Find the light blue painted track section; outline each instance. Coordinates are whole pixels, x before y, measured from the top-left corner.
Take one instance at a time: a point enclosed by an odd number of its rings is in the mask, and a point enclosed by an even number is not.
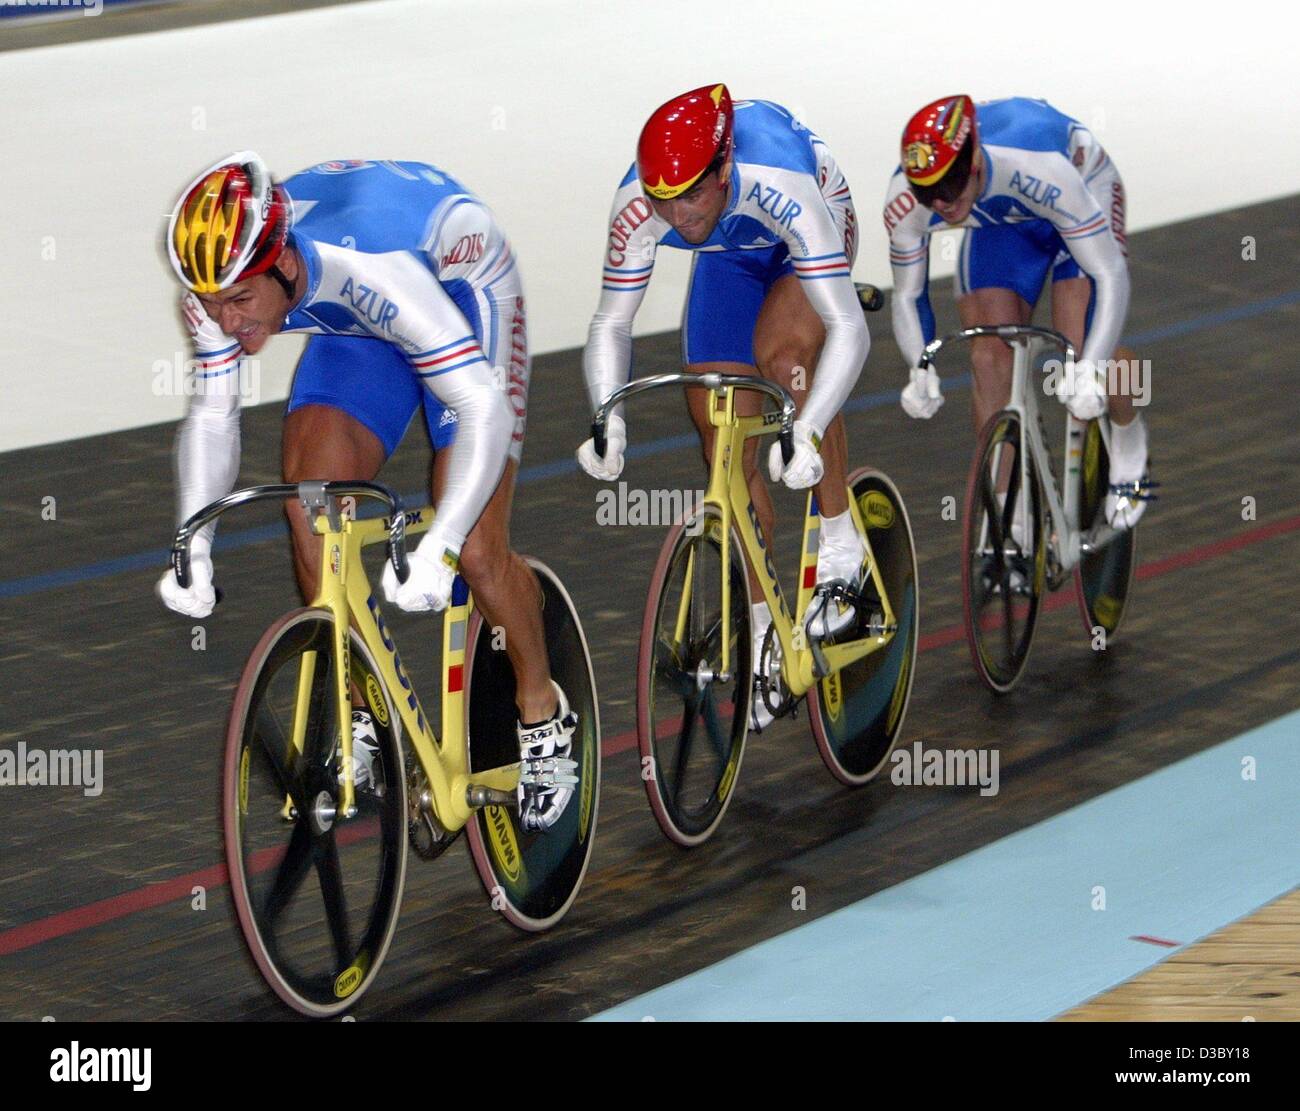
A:
[[[1300,717],[1297,711],[1057,816],[596,1016],[596,1020],[957,1020],[1038,1020],[1051,1018],[1155,964],[1175,951],[1131,939],[1140,934],[1188,944],[1255,910],[1300,883]],[[1105,888],[1106,910],[1092,910],[1094,887]],[[1244,758],[1256,760],[1256,781],[1242,779]]]

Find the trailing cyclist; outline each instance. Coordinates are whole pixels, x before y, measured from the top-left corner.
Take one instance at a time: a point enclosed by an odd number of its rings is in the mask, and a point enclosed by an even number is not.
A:
[[[510,244],[487,207],[454,178],[433,166],[412,162],[347,160],[324,162],[277,185],[258,155],[245,151],[221,160],[197,176],[181,195],[166,235],[169,261],[187,291],[180,301],[197,360],[196,389],[176,441],[179,520],[233,489],[240,459],[239,380],[245,357],[257,354],[275,332],[311,333],[297,367],[283,425],[283,481],[373,479],[401,440],[414,413],[420,408],[435,451],[431,480],[437,518],[410,558],[410,575],[404,584],[386,564],[381,585],[388,600],[413,613],[446,608],[457,572],[463,575],[488,622],[502,627],[516,677],[521,760],[568,759],[576,723],[563,692],[549,674],[537,583],[524,561],[509,548],[508,515],[523,442],[530,363],[520,274]],[[194,538],[191,587],[182,589],[170,571],[159,581],[159,593],[169,608],[192,617],[207,616],[214,605],[210,527]],[[305,600],[314,597],[319,585],[319,550],[303,507],[287,502],[296,579]],[[570,786],[521,787],[520,820],[523,829],[549,829],[573,796]],[[354,779],[364,785],[375,749],[373,724],[364,708],[353,711]]]
[[[615,192],[600,298],[584,353],[584,371],[593,408],[629,378],[632,323],[651,276],[658,245],[694,251],[682,328],[684,365],[693,373],[760,374],[792,391],[799,405],[792,460],[783,466],[778,445],[771,446],[769,474],[792,489],[816,488],[820,517],[817,584],[841,580],[859,586],[866,552],[846,504],[846,438],[839,410],[855,385],[869,350],[869,336],[851,276],[858,230],[849,186],[824,143],[785,108],[763,100],[733,102],[725,85],[715,84],[681,94],[654,111],[640,134],[636,160]],[[621,473],[628,432],[620,412],[610,418],[608,448],[601,458],[590,439],[578,450],[579,463],[594,478],[612,481]],[[747,442],[743,464],[763,537],[771,545],[775,510],[756,467],[757,441]],[[816,609],[807,630],[812,637],[833,634],[853,622],[854,608],[836,601]],[[708,462],[713,431],[707,420],[711,396],[688,390],[687,402]],[[771,617],[765,600],[753,604],[754,659],[758,661]],[[752,727],[761,730],[773,717],[757,692],[752,704]],[[736,402],[745,414],[757,412],[761,399],[746,392]],[[755,691],[762,681],[755,667]]]
[[[1106,366],[1136,366],[1131,352],[1117,347],[1126,318],[1130,287],[1126,251],[1125,190],[1117,168],[1089,129],[1039,99],[1009,98],[975,105],[967,95],[944,97],[921,108],[909,121],[902,135],[902,162],[891,180],[884,211],[895,290],[892,308],[894,335],[912,371],[900,402],[909,416],[928,420],[943,403],[938,376],[918,366],[924,345],[934,338],[935,324],[928,297],[929,236],[940,225],[966,227],[954,280],[961,326],[1028,324],[1048,273],[1052,281],[1052,327],[1067,337],[1081,356],[1061,379],[1059,393],[1077,419],[1090,420],[1110,411],[1110,486],[1103,508],[1108,522],[1117,529],[1135,526],[1150,497],[1147,427],[1128,390],[1108,390]],[[1011,347],[993,336],[974,340],[972,414],[977,435],[1009,398],[1013,360]]]

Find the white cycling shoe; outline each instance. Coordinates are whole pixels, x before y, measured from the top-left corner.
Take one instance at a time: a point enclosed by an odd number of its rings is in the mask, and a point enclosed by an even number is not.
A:
[[[819,534],[816,580],[818,587],[839,580],[855,590],[860,586],[866,547],[855,528],[845,536],[833,537],[824,522]],[[819,599],[815,594],[805,619],[805,630],[810,637],[823,638],[837,634],[852,625],[857,609],[837,598]]]
[[[571,759],[572,739],[576,730],[577,716],[570,708],[563,690],[552,680],[557,699],[557,707],[551,717],[535,724],[516,723],[522,768],[518,790],[520,825],[526,832],[540,832],[550,829],[561,818],[571,799],[578,783],[577,762]]]
[[[1151,482],[1149,476],[1148,437],[1144,419],[1140,414],[1127,426],[1111,425],[1111,449],[1109,465],[1110,485],[1103,504],[1107,522],[1115,529],[1129,529],[1135,526],[1145,510],[1147,502],[1156,496],[1152,491],[1159,484]]]
[[[371,715],[366,710],[352,709],[352,775],[355,790],[372,789],[376,785],[375,763],[379,750],[377,736]],[[335,757],[339,764],[338,781],[343,784],[344,771],[341,765],[341,744],[335,749]]]

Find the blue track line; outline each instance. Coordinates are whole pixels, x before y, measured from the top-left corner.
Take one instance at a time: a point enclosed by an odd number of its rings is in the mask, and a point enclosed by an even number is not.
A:
[[[0,598],[19,597],[122,573],[153,569],[162,572],[169,556],[164,548],[152,550],[35,575],[0,581]],[[1279,296],[1192,318],[1171,325],[1126,337],[1125,343],[1137,347],[1259,316],[1300,302],[1300,289]],[[285,534],[285,526],[277,525],[222,532],[215,543],[215,552],[228,551],[277,538]],[[572,455],[558,460],[522,467],[517,484],[522,486],[563,476],[579,470]],[[647,442],[629,447],[625,455],[631,461],[687,448],[697,443],[692,433]],[[899,390],[891,389],[849,399],[843,410],[850,413],[867,411],[897,403]],[[945,391],[952,392],[970,387],[970,375],[966,374],[943,379]],[[429,495],[422,491],[402,497],[407,505],[423,504]]]

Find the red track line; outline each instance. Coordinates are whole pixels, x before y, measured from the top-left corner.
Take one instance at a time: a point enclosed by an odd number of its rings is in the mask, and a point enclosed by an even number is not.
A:
[[[178,900],[192,898],[194,887],[203,887],[205,891],[223,886],[229,881],[227,866],[222,863],[31,922],[0,933],[0,956],[7,955],[49,940]],[[284,853],[284,847],[272,847],[253,854],[249,871],[260,875],[276,866]],[[338,835],[339,843],[346,845],[378,832],[378,820],[373,819],[353,825]]]
[[[1182,943],[1155,937],[1148,935],[1134,935],[1129,938],[1132,940],[1169,948],[1178,948]]]
[[[7,930],[0,934],[0,956],[7,955],[58,937],[93,927],[128,915],[192,896],[192,887],[199,886],[210,889],[224,885],[229,880],[225,864],[220,864],[66,911]]]
[[[228,872],[223,863],[53,915],[0,932],[0,956],[17,952],[47,941],[191,896],[193,887],[216,888],[228,883]],[[1300,530],[1299,516],[1259,525],[1228,538],[1201,545],[1139,567],[1135,575],[1140,582],[1199,564],[1221,555],[1292,532]],[[964,638],[964,625],[959,624],[921,636],[917,650],[925,651],[957,642]],[[612,756],[637,747],[637,733],[634,729],[602,741],[602,756]],[[1048,612],[1074,602],[1074,591],[1067,587],[1046,601],[1044,607]],[[1166,945],[1158,940],[1143,937],[1135,939]]]
[[[1300,530],[1300,515],[1282,521],[1261,525],[1229,538],[1196,547],[1164,559],[1141,565],[1136,572],[1136,579],[1142,581],[1194,565],[1223,554],[1293,531]],[[924,652],[962,641],[966,636],[963,622],[920,636],[918,643],[918,652]],[[637,732],[633,730],[604,740],[602,746],[602,756],[610,757],[638,746]],[[1041,606],[1043,613],[1053,612],[1076,603],[1072,582],[1046,599]],[[680,717],[665,723],[664,730],[669,731],[680,724]]]
[[[1228,538],[1199,546],[1163,559],[1142,565],[1137,569],[1136,578],[1142,581],[1194,565],[1219,555],[1228,553],[1277,536],[1300,530],[1300,515],[1283,520],[1259,525]]]

